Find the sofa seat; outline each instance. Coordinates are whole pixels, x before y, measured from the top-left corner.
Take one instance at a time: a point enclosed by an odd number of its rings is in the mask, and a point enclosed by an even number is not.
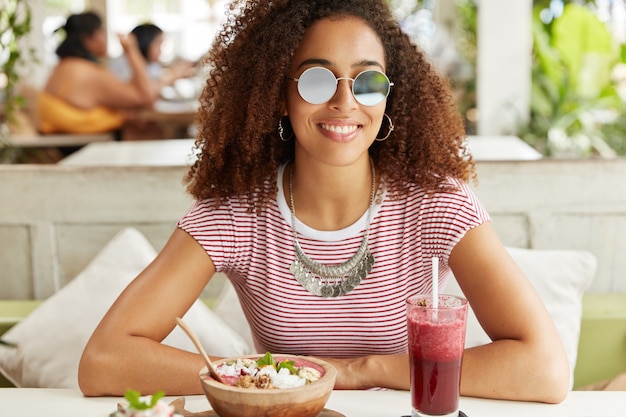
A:
[[[587,293],[583,298],[583,313],[577,363],[575,370],[575,389],[611,379],[622,373],[626,372],[626,293]]]

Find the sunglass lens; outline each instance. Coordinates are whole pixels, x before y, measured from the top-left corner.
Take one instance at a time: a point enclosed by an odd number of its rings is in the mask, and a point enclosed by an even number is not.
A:
[[[330,100],[335,94],[337,87],[337,80],[331,71],[322,67],[312,67],[303,72],[299,78],[298,85],[298,91],[301,97],[310,104],[321,104]]]
[[[353,88],[354,96],[359,103],[366,106],[373,106],[379,104],[386,98],[389,93],[390,87],[390,82],[386,75],[381,72],[374,70],[368,70],[359,74],[354,81]]]

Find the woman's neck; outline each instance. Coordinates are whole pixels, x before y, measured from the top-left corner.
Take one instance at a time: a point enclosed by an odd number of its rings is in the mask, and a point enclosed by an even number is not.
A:
[[[368,159],[365,169],[358,166],[337,168],[325,168],[316,173],[314,169],[301,170],[292,162],[287,165],[283,179],[286,200],[300,221],[317,230],[338,230],[346,227],[356,222],[369,209],[372,195],[372,188],[376,189],[377,183],[372,185],[373,174],[375,179],[375,172]],[[291,207],[291,196],[293,196],[293,207]]]

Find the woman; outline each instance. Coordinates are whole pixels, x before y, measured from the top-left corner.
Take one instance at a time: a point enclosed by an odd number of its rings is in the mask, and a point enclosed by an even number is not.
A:
[[[156,25],[149,23],[145,23],[135,27],[131,32],[137,40],[140,51],[146,63],[146,68],[150,79],[157,84],[157,88],[160,89],[171,84],[178,79],[194,76],[195,70],[193,63],[186,61],[178,61],[173,63],[168,67],[164,68],[161,63],[161,52],[164,38],[162,29]],[[109,69],[122,80],[127,80],[131,78],[132,70],[126,56],[123,54],[109,61]]]
[[[133,77],[127,82],[122,82],[109,71],[98,61],[107,55],[107,44],[106,35],[100,17],[91,11],[83,13],[71,15],[63,27],[66,36],[56,52],[60,60],[52,72],[38,99],[39,130],[43,133],[100,133],[119,129],[123,124],[129,110],[152,105],[158,96],[158,90],[151,84],[145,69],[145,63],[138,48],[135,36],[120,36],[120,41],[133,71]]]
[[[83,352],[78,381],[85,395],[121,394],[129,385],[146,393],[161,389],[172,395],[198,393],[197,372],[204,365],[198,355],[178,351],[159,344],[200,293],[216,270],[225,272],[236,289],[253,332],[257,350],[327,357],[338,368],[337,389],[409,388],[405,299],[411,295],[431,292],[431,258],[440,257],[439,282],[442,287],[452,271],[493,343],[466,350],[462,365],[461,395],[552,402],[562,401],[569,386],[568,362],[558,335],[540,299],[493,232],[488,216],[466,183],[473,176],[473,163],[463,143],[464,129],[446,84],[401,30],[384,0],[241,1],[231,5],[239,13],[219,36],[208,56],[212,71],[202,96],[197,144],[202,151],[187,177],[190,193],[197,199],[157,258],[126,289],[106,315]]]

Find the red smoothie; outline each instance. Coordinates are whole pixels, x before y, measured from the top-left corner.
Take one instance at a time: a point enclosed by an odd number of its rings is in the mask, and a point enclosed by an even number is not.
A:
[[[414,416],[439,416],[456,415],[458,411],[460,380],[460,370],[464,348],[466,320],[466,300],[455,299],[449,300],[450,296],[442,295],[443,299],[439,303],[440,307],[436,312],[427,300],[419,302],[427,306],[415,306],[413,301],[409,300],[408,311],[408,339],[410,367],[412,407],[414,411]],[[451,309],[447,308],[451,303],[459,307]]]

